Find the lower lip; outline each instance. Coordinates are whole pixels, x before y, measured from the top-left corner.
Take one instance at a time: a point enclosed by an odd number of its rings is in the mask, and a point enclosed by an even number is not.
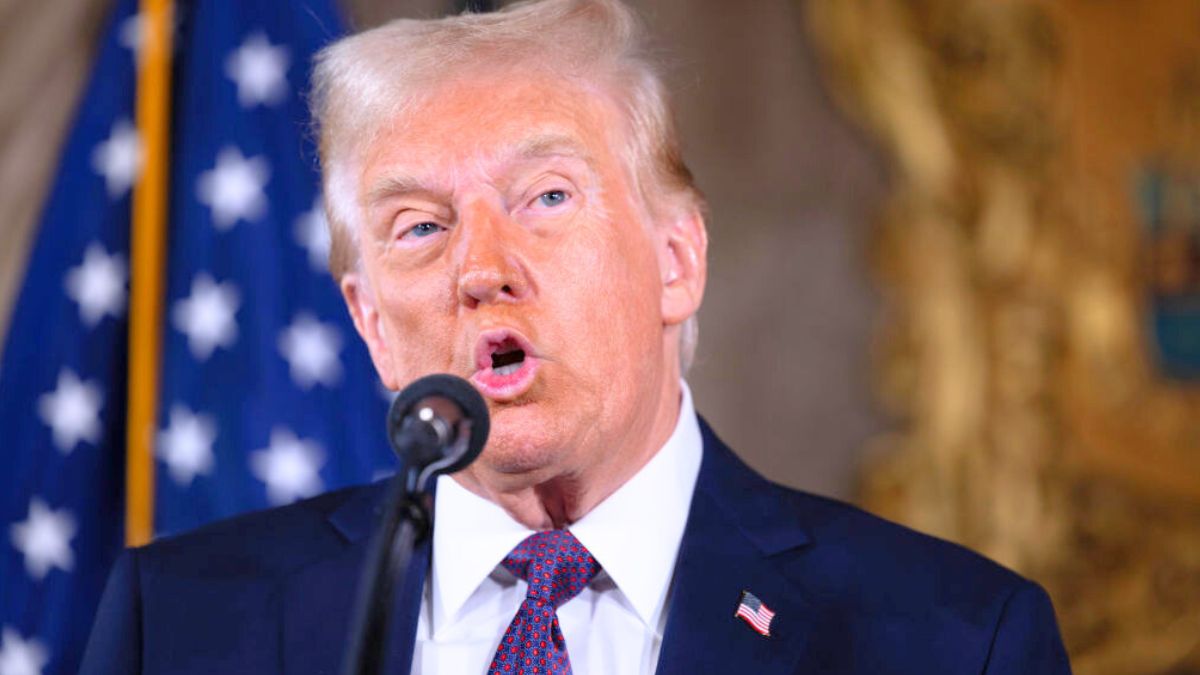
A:
[[[527,355],[517,370],[508,374],[498,374],[491,368],[477,371],[470,379],[483,396],[499,402],[511,401],[522,395],[532,386],[538,366],[537,359]]]

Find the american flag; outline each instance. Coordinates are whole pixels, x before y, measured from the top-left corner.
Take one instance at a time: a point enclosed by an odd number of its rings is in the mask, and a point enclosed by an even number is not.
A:
[[[770,609],[756,596],[748,591],[743,590],[735,616],[741,618],[754,630],[764,636],[770,636],[770,628],[775,612]]]
[[[177,533],[238,512],[285,503],[343,485],[364,482],[394,467],[382,428],[388,401],[324,266],[328,245],[317,188],[318,174],[304,96],[313,52],[340,34],[342,25],[330,0],[199,0],[175,3],[166,249],[156,433],[155,534]],[[143,145],[135,124],[136,66],[146,30],[136,0],[117,0],[36,235],[0,365],[0,673],[75,673],[110,565],[123,544],[131,189],[143,169]]]

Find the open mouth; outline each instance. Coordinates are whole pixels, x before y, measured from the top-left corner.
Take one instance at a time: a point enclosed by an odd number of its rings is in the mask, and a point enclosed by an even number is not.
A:
[[[499,401],[512,401],[532,386],[538,367],[538,359],[529,342],[518,332],[508,329],[484,331],[479,337],[476,347],[476,370],[470,379],[484,396]]]
[[[513,339],[508,338],[491,353],[491,367],[494,374],[503,376],[515,374],[520,369],[526,358],[526,352]]]

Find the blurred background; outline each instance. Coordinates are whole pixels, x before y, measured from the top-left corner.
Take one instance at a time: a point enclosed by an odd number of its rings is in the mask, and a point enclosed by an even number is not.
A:
[[[710,278],[692,384],[699,410],[743,457],[773,480],[854,502],[918,529],[967,544],[1045,584],[1054,599],[1077,673],[1200,673],[1200,3],[1193,0],[1118,2],[1099,0],[629,0],[644,17],[667,66],[687,158],[711,204]],[[0,0],[0,268],[0,335],[22,281],[34,230],[113,3],[106,0]],[[346,0],[341,7],[352,26],[368,27],[399,16],[436,16],[454,8],[444,0]]]

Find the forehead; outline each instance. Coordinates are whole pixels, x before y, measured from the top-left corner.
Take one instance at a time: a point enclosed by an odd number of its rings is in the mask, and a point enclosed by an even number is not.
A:
[[[369,174],[382,169],[401,170],[415,178],[443,176],[472,171],[484,171],[519,160],[554,155],[573,156],[601,166],[618,161],[618,145],[624,137],[620,116],[610,98],[599,88],[548,73],[462,79],[436,87],[406,107],[402,113],[383,125],[365,154],[364,171]]]

